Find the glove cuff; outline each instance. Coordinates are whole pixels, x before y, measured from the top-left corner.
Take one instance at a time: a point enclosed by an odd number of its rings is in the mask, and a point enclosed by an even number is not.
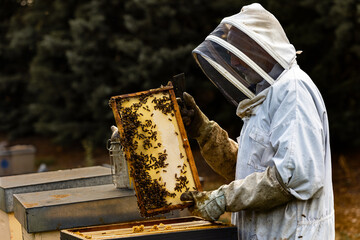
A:
[[[225,211],[226,203],[225,196],[222,190],[220,189],[219,189],[211,192],[209,198],[211,199],[206,205],[204,208],[208,216],[208,218],[214,221],[216,221]]]
[[[204,132],[209,124],[210,121],[209,120],[207,116],[203,113],[202,113],[200,109],[197,109],[198,115],[199,116],[196,116],[190,126],[187,127],[187,132],[189,137],[197,140],[200,138],[202,138],[205,133],[206,135],[206,131]]]
[[[209,135],[211,135],[213,127],[214,127],[215,123],[214,121],[210,121],[205,115],[205,118],[201,125],[200,125],[198,129],[198,133],[196,137],[195,138],[198,142],[201,147],[205,141],[206,142],[209,137]]]

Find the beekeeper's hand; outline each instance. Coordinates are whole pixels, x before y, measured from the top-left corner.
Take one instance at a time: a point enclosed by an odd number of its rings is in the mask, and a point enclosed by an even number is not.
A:
[[[181,99],[177,99],[179,103],[181,115],[187,132],[188,137],[197,139],[201,134],[201,129],[209,123],[209,120],[197,105],[193,97],[189,94],[185,92],[183,94],[183,101],[181,101]]]
[[[225,199],[224,194],[221,189],[211,191],[204,191],[200,192],[196,191],[191,191],[183,193],[180,198],[183,201],[189,201],[195,203],[188,208],[193,215],[198,216],[210,221],[214,221],[218,219],[225,211]]]
[[[227,185],[223,185],[216,190],[207,192],[198,192],[194,191],[190,192],[186,192],[181,195],[180,199],[184,201],[191,201],[195,204],[189,208],[193,215],[200,216],[208,220],[217,220],[225,211],[230,212],[237,212],[243,210],[265,211],[289,202],[296,199],[291,195],[290,191],[282,181],[281,177],[275,166],[267,168],[264,172],[256,172],[249,175],[244,179],[236,180]]]

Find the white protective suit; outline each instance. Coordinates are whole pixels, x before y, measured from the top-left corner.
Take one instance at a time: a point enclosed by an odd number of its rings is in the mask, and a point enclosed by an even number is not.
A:
[[[218,215],[225,211],[232,211],[232,222],[237,225],[239,239],[335,239],[334,214],[328,122],[326,109],[320,93],[308,75],[302,71],[295,61],[296,53],[275,17],[258,4],[243,7],[239,14],[226,18],[221,22],[238,26],[268,52],[276,62],[271,66],[271,70],[262,72],[247,62],[268,84],[267,88],[255,89],[242,78],[243,84],[237,86],[234,78],[227,76],[233,73],[230,68],[220,66],[220,57],[215,55],[213,49],[207,52],[201,46],[194,50],[195,58],[205,73],[232,102],[238,103],[237,114],[242,117],[244,124],[236,144],[215,122],[206,120],[201,127],[201,136],[197,137],[204,158],[217,172],[229,179],[234,178],[233,166],[234,154],[237,154],[235,180],[209,194],[210,203],[217,206]],[[245,95],[250,99],[242,100],[233,93],[226,93],[226,85],[223,89],[220,81],[213,79],[220,75],[207,71],[204,61],[208,63],[233,85],[233,89],[245,89]],[[237,56],[241,55],[215,37],[208,37],[207,41],[216,41]],[[275,75],[271,73],[275,69],[281,69]],[[281,34],[273,35],[274,30]]]

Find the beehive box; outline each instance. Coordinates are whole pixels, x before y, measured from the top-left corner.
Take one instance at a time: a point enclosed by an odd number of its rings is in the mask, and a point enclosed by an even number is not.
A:
[[[237,240],[237,230],[235,226],[225,224],[218,222],[209,222],[197,217],[185,217],[183,218],[163,219],[142,221],[108,225],[66,230],[61,231],[61,240],[68,240],[93,239],[113,239],[130,240],[134,239],[139,240],[145,239],[147,240],[172,239],[176,240],[183,239],[195,239],[199,240],[202,239],[211,240],[215,239],[232,240]]]
[[[197,171],[183,124],[172,85],[169,85],[164,87],[136,93],[117,96],[110,98],[110,104],[119,130],[121,141],[129,167],[131,182],[134,183],[138,204],[140,211],[143,216],[148,217],[162,213],[168,212],[174,209],[182,209],[189,205],[180,200],[180,197],[183,192],[191,190],[201,190],[201,187]]]

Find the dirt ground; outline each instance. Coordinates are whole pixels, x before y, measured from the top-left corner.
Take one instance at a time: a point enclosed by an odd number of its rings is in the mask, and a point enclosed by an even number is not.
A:
[[[351,240],[360,239],[360,157],[360,153],[354,153],[341,155],[333,154],[333,181],[335,201],[336,240]],[[80,167],[86,166],[85,155],[81,145],[73,145],[70,147],[62,147],[51,143],[48,139],[38,138],[26,138],[8,142],[8,145],[23,144],[30,144],[35,146],[37,150],[35,159],[36,167],[43,163],[47,165],[48,170],[56,170]],[[194,143],[192,146],[193,152],[199,174],[204,179],[203,190],[209,190],[214,189],[227,182],[211,170],[202,159]],[[95,165],[109,164],[109,156],[104,142],[104,146],[98,146],[94,151],[92,158]],[[225,222],[230,221],[230,214],[226,213],[220,219]],[[0,136],[0,142],[7,140]]]

